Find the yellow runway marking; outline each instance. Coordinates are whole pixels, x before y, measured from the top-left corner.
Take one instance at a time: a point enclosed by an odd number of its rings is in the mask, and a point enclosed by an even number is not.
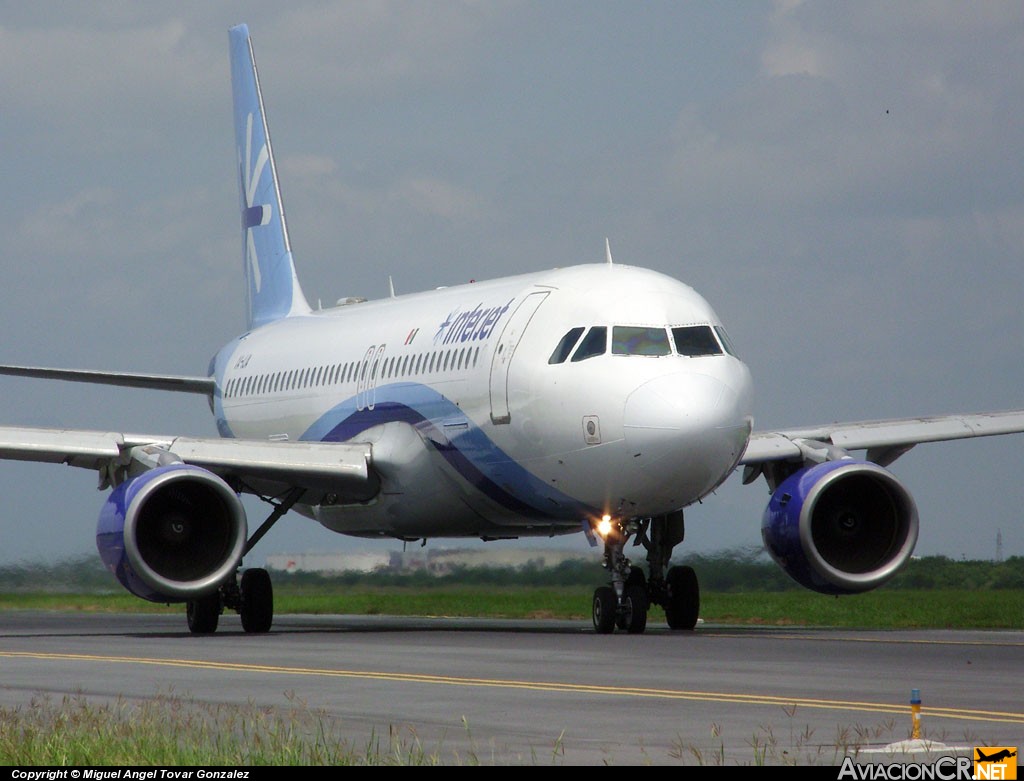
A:
[[[283,666],[181,659],[28,652],[0,651],[0,658],[18,658],[42,660],[142,665],[235,672],[328,678],[345,678],[470,687],[482,687],[627,697],[736,703],[741,704],[867,712],[906,715],[909,711],[907,704],[820,699],[766,695],[570,683],[463,677],[410,673]],[[1024,712],[1006,712],[969,709],[928,707],[922,713],[929,718],[938,718],[1024,724]]]

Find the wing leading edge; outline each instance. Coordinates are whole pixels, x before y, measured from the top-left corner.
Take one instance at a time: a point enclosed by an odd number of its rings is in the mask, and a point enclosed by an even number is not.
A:
[[[211,377],[145,374],[134,373],[19,366],[15,365],[0,365],[0,375],[4,375],[69,381],[138,388],[193,393],[212,396],[216,388],[216,381]]]
[[[152,467],[157,462],[179,461],[208,469],[242,491],[264,495],[275,495],[293,488],[304,489],[302,503],[317,504],[326,501],[342,503],[366,501],[376,496],[380,482],[372,469],[372,448],[367,443],[278,442],[232,439],[169,437],[111,432],[13,427],[0,427],[0,459],[66,464],[99,471],[101,487],[119,483],[126,477]]]
[[[777,461],[804,460],[810,450],[820,451],[832,448],[838,449],[837,455],[850,450],[867,450],[867,460],[886,466],[917,444],[1024,432],[1024,409],[1008,411],[829,424],[805,428],[753,432],[740,464],[745,466],[744,483],[754,480],[766,464]]]

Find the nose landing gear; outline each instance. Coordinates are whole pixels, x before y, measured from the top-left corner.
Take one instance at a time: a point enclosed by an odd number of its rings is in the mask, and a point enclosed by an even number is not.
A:
[[[643,633],[646,629],[649,606],[655,603],[664,609],[669,628],[675,630],[692,630],[698,621],[700,603],[699,586],[695,571],[689,566],[669,566],[673,548],[683,540],[685,529],[682,510],[643,521],[635,520],[612,523],[606,533],[602,533],[605,549],[602,565],[610,572],[610,585],[600,587],[594,591],[592,616],[595,632],[608,635],[617,629],[633,634]],[[646,549],[650,576],[645,578],[643,570],[633,566],[624,553],[625,543],[635,534],[635,545],[641,545]]]
[[[596,633],[610,634],[617,628],[632,634],[644,633],[646,627],[648,610],[650,602],[646,580],[643,571],[633,567],[623,551],[629,536],[640,529],[632,524],[613,524],[604,537],[605,549],[603,565],[611,574],[611,584],[595,589],[593,601],[593,621]]]

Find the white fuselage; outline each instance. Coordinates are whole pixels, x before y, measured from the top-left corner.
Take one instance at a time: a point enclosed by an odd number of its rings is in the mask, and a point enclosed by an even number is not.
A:
[[[748,368],[730,352],[720,322],[706,301],[684,284],[652,271],[609,264],[574,267],[355,304],[284,319],[254,330],[226,346],[214,360],[216,421],[223,436],[257,439],[371,442],[382,491],[372,502],[356,504],[326,501],[300,508],[334,531],[364,536],[430,537],[455,535],[501,537],[565,533],[606,514],[622,518],[655,516],[690,505],[726,479],[744,451],[752,426],[752,388]],[[709,337],[724,349],[684,349],[675,340]]]

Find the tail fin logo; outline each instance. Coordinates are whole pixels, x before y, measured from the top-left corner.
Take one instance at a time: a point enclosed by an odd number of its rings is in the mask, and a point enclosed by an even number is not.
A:
[[[245,208],[242,215],[243,228],[246,232],[246,253],[251,275],[256,292],[260,293],[262,280],[252,228],[269,224],[272,214],[272,204],[254,205],[257,187],[269,161],[269,153],[267,143],[262,144],[254,163],[252,157],[252,135],[253,113],[249,112],[246,122],[246,136],[245,159],[243,163],[243,191],[245,195]]]

